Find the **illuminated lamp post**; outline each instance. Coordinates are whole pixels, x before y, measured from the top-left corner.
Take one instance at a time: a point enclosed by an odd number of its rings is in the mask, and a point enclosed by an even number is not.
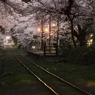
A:
[[[55,24],[52,24],[53,27],[55,27]]]
[[[40,29],[37,30],[41,32],[41,50],[43,50],[43,44],[44,46],[43,37],[43,33],[42,29],[38,28]],[[49,31],[47,30],[49,29],[45,29],[45,32]]]
[[[58,51],[59,41],[58,43],[59,39],[59,21],[57,21],[57,30],[56,33],[57,31],[57,37],[56,42],[57,40],[56,45],[56,55],[58,55]],[[51,25],[54,27],[56,26],[55,24],[54,24]]]
[[[51,53],[51,49],[50,51],[51,47],[50,49],[51,41],[51,16],[50,14],[49,21],[49,53]]]
[[[56,51],[56,55],[58,55],[58,48],[59,44],[58,46],[59,36],[59,19],[57,19],[57,44]]]

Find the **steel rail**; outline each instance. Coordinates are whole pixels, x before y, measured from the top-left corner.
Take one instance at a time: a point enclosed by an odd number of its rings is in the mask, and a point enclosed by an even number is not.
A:
[[[76,86],[69,82],[58,76],[50,72],[42,67],[38,65],[34,62],[30,60],[22,55],[21,56],[27,60],[41,69],[46,72],[55,77],[69,85],[74,88],[78,90],[87,95],[93,95],[91,94],[86,91],[85,91],[82,89]]]
[[[58,76],[50,72],[39,65],[32,61],[22,55],[18,53],[20,55],[25,59],[29,61],[30,62],[44,71],[55,77],[60,80],[74,88],[79,91],[85,94],[86,95],[91,95],[93,94],[86,92],[88,91],[85,91],[82,89],[76,86],[69,82]],[[16,51],[16,53],[17,53],[17,52]]]
[[[40,78],[27,67],[19,58],[15,56],[11,50],[10,50],[14,56],[26,69],[33,75],[43,84],[51,91],[56,95],[59,95],[56,91],[47,84]]]

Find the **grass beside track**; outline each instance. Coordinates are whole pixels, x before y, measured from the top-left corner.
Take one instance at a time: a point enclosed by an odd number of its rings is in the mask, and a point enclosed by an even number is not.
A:
[[[36,63],[49,71],[57,75],[71,83],[92,94],[93,95],[95,95],[95,64],[89,65],[85,65],[79,64],[75,63],[77,64],[69,63],[63,63],[65,62],[58,63],[46,62],[42,60],[40,60],[38,61],[33,59]],[[33,58],[31,57],[27,57],[31,60]]]
[[[68,81],[69,82],[70,82],[75,85],[83,89],[88,92],[93,94],[94,95],[95,95],[95,65],[91,66],[76,65],[72,64],[57,63],[51,64],[47,63],[47,64],[43,62],[40,62],[39,65],[40,65],[49,71],[55,74]]]
[[[38,81],[36,78],[27,72],[27,70],[23,67],[22,66],[10,52],[6,50],[0,50],[0,55],[1,53],[0,58],[0,95],[53,95],[46,87],[39,82]]]
[[[1,60],[0,58],[0,72],[3,71],[3,73],[0,73],[0,95],[30,95],[28,94],[32,95],[30,93],[34,93],[33,95],[50,95],[50,94],[47,89],[46,91],[44,88],[44,86],[41,86],[41,84],[37,82],[35,78],[32,76],[27,74],[29,73],[19,64],[17,64],[18,62],[10,55],[11,56],[7,56],[7,51],[6,54],[4,49],[2,52],[4,54],[5,52],[5,58],[6,58],[5,62],[6,61],[4,66],[4,70],[2,70],[2,68],[3,56],[0,56]],[[93,93],[91,94],[95,95],[95,66],[94,64],[90,66],[88,65],[89,66],[78,64],[64,63],[60,62],[62,63],[46,63],[46,62],[41,60],[37,60],[36,62],[43,67],[53,73],[54,73],[59,76],[66,80],[90,93]],[[25,53],[23,51],[19,50],[16,50],[20,53],[24,55]],[[28,56],[29,59],[33,59],[32,58]],[[12,61],[12,60],[15,60],[13,64]],[[38,90],[38,91],[35,90],[39,89]],[[34,58],[33,60],[35,61]],[[7,63],[9,64],[6,64]],[[32,89],[34,90],[31,90]]]

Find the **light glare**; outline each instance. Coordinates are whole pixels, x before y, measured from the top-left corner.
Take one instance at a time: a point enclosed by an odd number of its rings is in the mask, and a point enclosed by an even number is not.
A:
[[[38,29],[38,31],[41,31],[41,29]]]
[[[37,47],[33,46],[32,45],[32,49],[35,49]]]
[[[10,36],[6,36],[6,39],[10,39]]]
[[[52,25],[55,26],[55,24]]]
[[[46,33],[48,30],[49,29],[45,29]]]

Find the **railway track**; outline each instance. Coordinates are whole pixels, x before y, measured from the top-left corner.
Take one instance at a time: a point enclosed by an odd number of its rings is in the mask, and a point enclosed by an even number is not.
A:
[[[51,91],[52,91],[54,95],[93,95],[83,90],[67,81],[52,73],[40,66],[34,62],[28,59],[22,55],[21,55],[18,53],[11,50],[10,50],[11,52],[15,57],[22,65],[23,66],[30,72],[28,73],[31,73],[33,75],[43,84]]]

